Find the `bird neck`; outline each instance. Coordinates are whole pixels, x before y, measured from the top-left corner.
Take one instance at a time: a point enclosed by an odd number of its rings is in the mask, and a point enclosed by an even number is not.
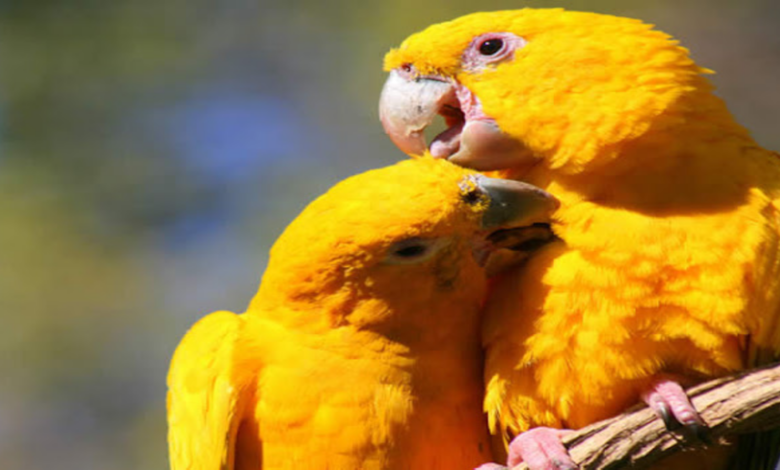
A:
[[[564,208],[583,202],[594,202],[600,205],[658,214],[667,214],[668,207],[704,210],[743,200],[751,166],[746,163],[747,154],[759,148],[743,127],[736,123],[723,102],[712,94],[703,92],[686,97],[687,103],[679,103],[675,114],[659,116],[659,121],[637,137],[599,148],[584,148],[583,152],[592,152],[586,164],[573,169],[566,167],[555,168],[548,163],[555,160],[555,155],[530,167],[510,171],[506,176],[525,180],[550,191],[560,199]]]
[[[707,152],[725,142],[739,142],[743,144],[752,142],[748,131],[736,122],[723,101],[713,94],[713,87],[705,76],[695,76],[685,87],[681,84],[678,89],[671,87],[675,92],[656,92],[652,90],[637,90],[636,100],[647,102],[647,106],[641,109],[604,112],[596,107],[592,115],[574,119],[568,124],[569,130],[561,138],[530,149],[540,160],[540,165],[560,175],[592,175],[618,174],[637,166],[647,165],[651,167],[659,162],[667,162]]]

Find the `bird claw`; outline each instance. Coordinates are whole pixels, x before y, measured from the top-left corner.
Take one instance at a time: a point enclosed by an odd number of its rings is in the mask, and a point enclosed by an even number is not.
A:
[[[542,427],[538,427],[520,434],[510,443],[508,463],[511,467],[524,462],[532,470],[574,470],[578,467],[571,458],[561,440],[565,435],[571,433],[571,430],[566,430]]]
[[[696,440],[706,445],[712,444],[708,426],[703,421],[680,384],[668,378],[660,378],[653,383],[649,389],[642,396],[643,400],[653,409],[663,422],[668,430],[673,431],[682,427],[687,435],[691,436]]]

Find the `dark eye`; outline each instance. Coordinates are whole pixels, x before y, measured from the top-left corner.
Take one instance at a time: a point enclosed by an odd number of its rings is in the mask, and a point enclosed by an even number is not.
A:
[[[428,247],[419,243],[418,245],[412,245],[397,249],[393,254],[398,257],[405,258],[412,258],[416,257],[421,256],[427,251]]]
[[[410,238],[393,244],[388,251],[385,259],[385,263],[390,264],[408,264],[420,262],[428,259],[440,250],[439,249],[446,245],[447,241],[443,239],[434,239]]]
[[[487,56],[491,56],[496,54],[498,52],[503,48],[504,44],[503,40],[498,38],[495,38],[486,40],[479,45],[479,50],[480,54]]]
[[[466,71],[473,72],[477,72],[483,70],[489,66],[495,66],[501,62],[513,58],[516,51],[523,48],[527,45],[527,41],[523,38],[511,32],[502,32],[494,31],[475,36],[464,52],[461,58],[463,67]]]

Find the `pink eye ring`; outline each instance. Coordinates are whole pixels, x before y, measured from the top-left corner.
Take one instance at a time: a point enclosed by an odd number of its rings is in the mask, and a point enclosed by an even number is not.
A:
[[[526,46],[527,42],[525,39],[513,33],[507,32],[490,32],[478,36],[473,39],[470,45],[464,52],[462,59],[464,69],[470,71],[477,71],[487,66],[494,65],[500,62],[511,59],[516,51]]]

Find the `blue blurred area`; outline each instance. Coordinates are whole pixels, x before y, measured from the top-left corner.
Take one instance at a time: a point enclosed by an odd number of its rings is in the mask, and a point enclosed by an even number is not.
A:
[[[216,84],[208,89],[198,92],[169,111],[163,111],[162,119],[152,119],[150,123],[163,139],[170,139],[177,156],[204,178],[213,180],[218,184],[238,183],[265,165],[303,165],[314,157],[311,152],[318,147],[311,137],[315,130],[307,128],[308,124],[299,116],[287,100],[278,97],[258,95],[232,90],[223,85]]]
[[[173,156],[181,161],[183,174],[211,190],[209,204],[203,204],[172,218],[166,226],[165,247],[176,250],[201,233],[223,229],[232,222],[231,207],[241,202],[231,200],[243,198],[244,192],[230,191],[234,185],[252,185],[261,172],[268,172],[272,167],[306,166],[316,159],[316,149],[323,146],[317,140],[317,129],[298,114],[289,99],[234,89],[228,84],[214,83],[192,91],[188,97],[163,109],[143,110],[138,119],[155,139],[169,144]],[[268,203],[261,202],[256,209],[268,210]]]
[[[384,75],[380,68],[384,52],[421,27],[475,10],[473,2],[447,0],[351,3],[232,0],[217,3],[185,0],[25,1],[1,0],[0,5],[0,270],[0,364],[5,383],[0,389],[0,468],[153,469],[166,467],[165,416],[165,375],[172,350],[189,326],[212,309],[243,310],[256,291],[273,240],[308,202],[344,177],[403,158],[384,135],[375,110]],[[780,113],[780,37],[776,34],[780,13],[772,1],[573,1],[528,1],[523,6],[560,6],[642,18],[681,39],[701,64],[719,71],[713,79],[732,110],[764,146],[780,150],[776,123]],[[480,3],[480,10],[518,8],[517,2],[496,0]]]

